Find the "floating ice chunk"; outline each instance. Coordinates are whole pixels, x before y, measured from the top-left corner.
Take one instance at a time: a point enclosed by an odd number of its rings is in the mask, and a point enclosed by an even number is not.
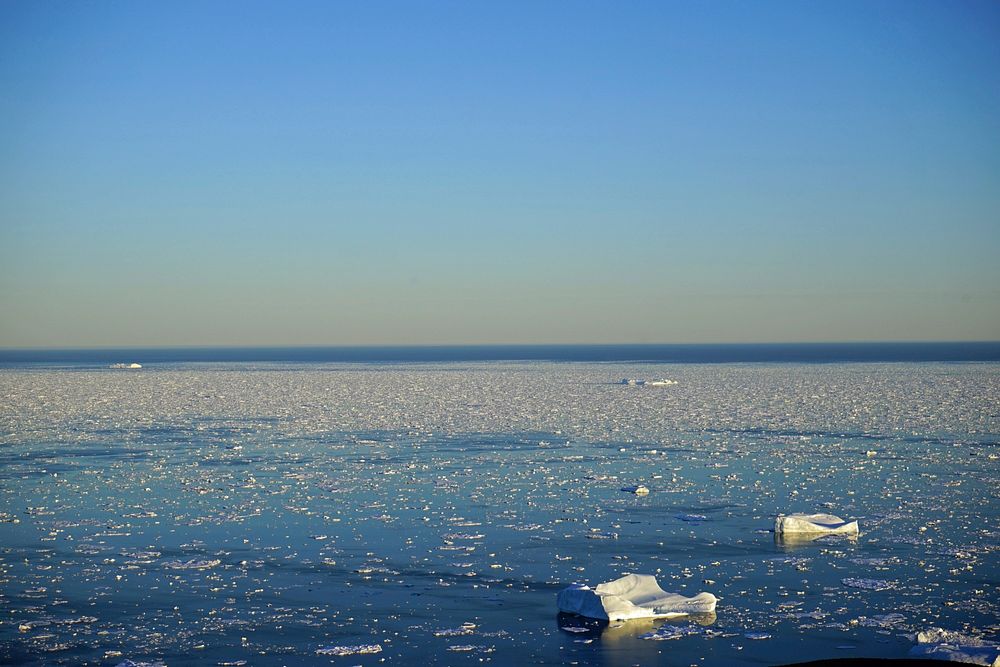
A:
[[[679,514],[674,518],[687,522],[700,522],[707,521],[708,517],[704,515],[694,514]]]
[[[645,640],[662,641],[679,639],[687,636],[703,634],[704,630],[696,625],[684,626],[664,625],[651,632],[640,635],[639,638]]]
[[[184,561],[176,560],[163,562],[163,567],[167,569],[174,569],[178,570],[185,569],[190,569],[199,570],[210,569],[221,564],[221,559],[192,559]]]
[[[854,620],[850,621],[850,625],[857,625],[863,627],[891,628],[905,622],[907,618],[903,615],[898,613],[888,613],[890,614],[876,615],[871,617],[861,616]]]
[[[899,562],[898,558],[890,557],[885,558],[852,558],[851,562],[855,564],[860,565],[877,568],[900,563]]]
[[[18,625],[19,632],[28,632],[38,627],[46,627],[51,625],[51,621],[47,620],[37,620],[33,621],[23,622]]]
[[[432,635],[439,637],[450,637],[463,636],[473,634],[477,624],[467,622],[456,628],[450,628],[434,631]]]
[[[986,641],[978,638],[966,636],[959,633],[938,628],[931,628],[916,634],[914,638],[917,643],[910,651],[910,656],[994,667],[1000,667],[1000,643]]]
[[[592,531],[584,536],[588,539],[599,540],[614,539],[618,539],[618,534],[613,532],[606,533],[601,531],[600,529],[591,529]]]
[[[771,634],[764,632],[753,631],[749,631],[744,633],[744,637],[751,640],[767,640],[772,638]]]
[[[592,631],[591,628],[576,626],[560,626],[561,630],[572,633],[587,633]]]
[[[383,650],[380,644],[373,644],[372,645],[338,646],[323,647],[316,650],[316,654],[321,655],[346,656],[364,654],[372,654],[379,653]]]
[[[613,621],[637,618],[655,618],[714,612],[718,600],[714,595],[704,592],[690,598],[664,591],[658,586],[655,576],[630,574],[613,581],[601,584],[593,589],[584,584],[574,584],[560,591],[556,602],[560,611],[587,617]]]
[[[848,587],[876,591],[890,590],[896,587],[896,583],[884,580],[860,578],[845,578],[841,580],[842,584]]]
[[[822,513],[818,514],[793,514],[776,517],[774,530],[776,537],[794,540],[798,539],[809,540],[829,535],[856,536],[859,530],[857,521],[846,521],[834,515]]]
[[[632,493],[636,495],[645,495],[649,493],[649,489],[645,486],[640,484],[638,485],[624,487],[621,489],[622,491]]]
[[[110,368],[115,369],[139,369],[143,367],[140,364],[132,362],[133,363],[115,363],[110,365]]]

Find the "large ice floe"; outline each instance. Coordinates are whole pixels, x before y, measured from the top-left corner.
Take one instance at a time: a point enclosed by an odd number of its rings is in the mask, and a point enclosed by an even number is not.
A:
[[[988,641],[937,628],[931,628],[917,633],[913,638],[918,643],[910,651],[910,656],[969,664],[983,665],[989,667],[1000,667],[1000,643]]]
[[[613,581],[600,584],[594,588],[576,582],[558,593],[557,604],[560,611],[590,618],[613,621],[643,618],[660,618],[693,614],[706,614],[715,612],[717,598],[710,593],[703,592],[689,598],[675,593],[669,593],[661,589],[653,575],[630,574]]]
[[[856,537],[859,532],[858,521],[846,521],[834,515],[821,513],[815,514],[797,514],[778,516],[775,521],[774,531],[777,538],[787,540],[809,540],[831,535],[850,537]]]

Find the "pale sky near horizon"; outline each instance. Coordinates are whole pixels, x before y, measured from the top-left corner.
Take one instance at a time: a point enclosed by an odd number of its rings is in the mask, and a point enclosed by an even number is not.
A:
[[[65,2],[10,0],[0,10],[0,347],[51,346],[853,341],[858,340],[1000,340],[1000,3],[991,1],[703,2]]]

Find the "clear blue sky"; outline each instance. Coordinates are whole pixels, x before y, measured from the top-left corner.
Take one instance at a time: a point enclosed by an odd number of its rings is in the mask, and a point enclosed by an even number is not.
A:
[[[0,346],[670,342],[1000,339],[1000,2],[990,1],[738,2],[60,2],[8,0],[0,9]]]

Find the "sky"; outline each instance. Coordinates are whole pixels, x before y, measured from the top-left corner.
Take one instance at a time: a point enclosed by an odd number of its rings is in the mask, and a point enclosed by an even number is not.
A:
[[[750,342],[1000,340],[1000,3],[992,1],[583,2],[378,2],[68,2],[9,0],[0,9],[0,347]]]

